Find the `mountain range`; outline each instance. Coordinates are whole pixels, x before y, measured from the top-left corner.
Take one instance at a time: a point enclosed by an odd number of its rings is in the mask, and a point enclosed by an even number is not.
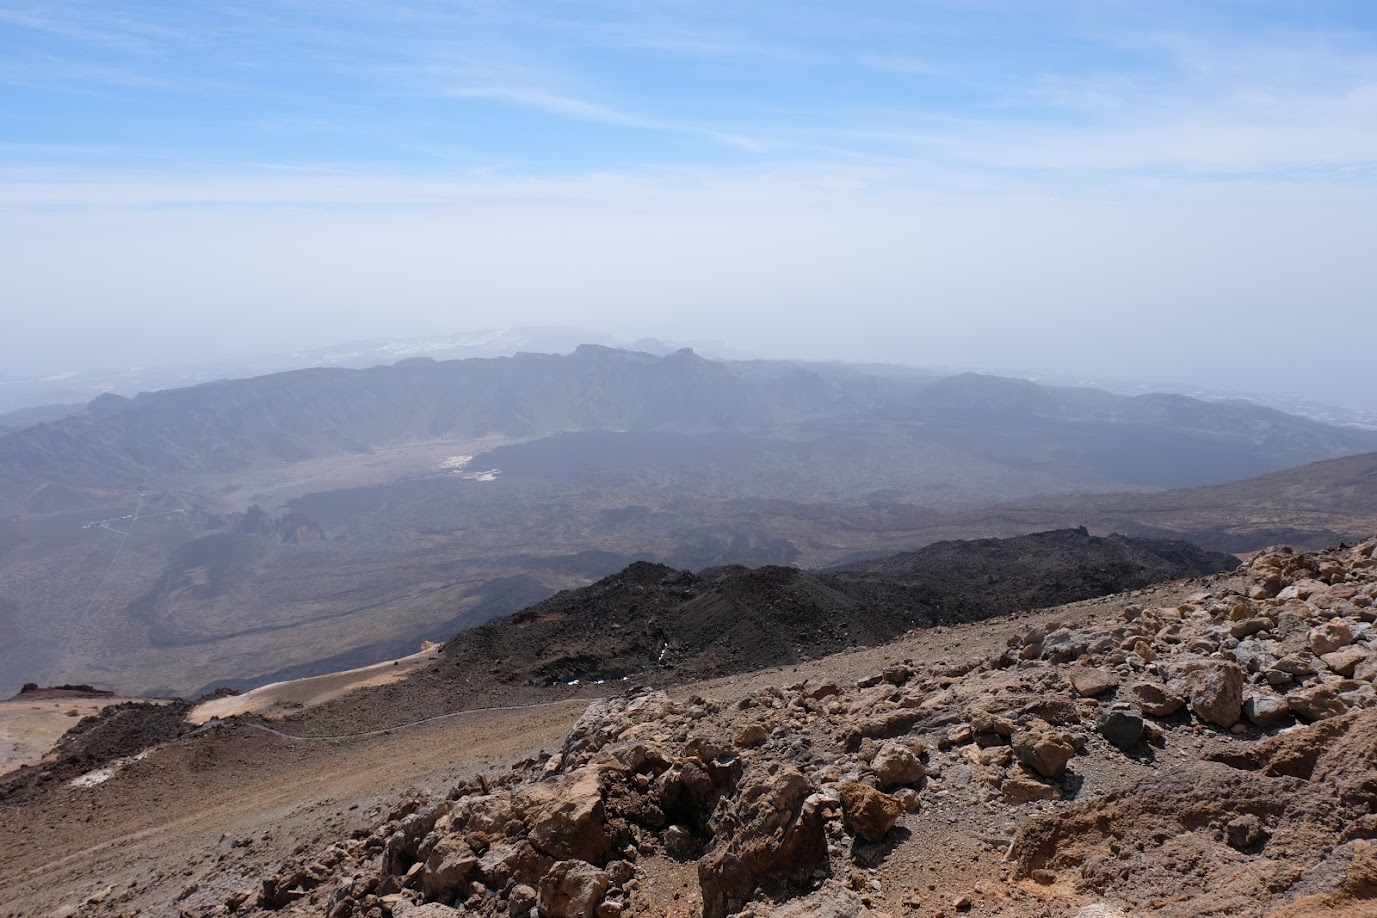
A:
[[[726,565],[824,567],[915,549],[943,539],[1004,536],[1069,526],[1159,538],[1194,538],[1225,552],[1251,551],[1284,537],[1305,544],[1350,538],[1372,528],[1370,468],[1377,432],[1335,427],[1265,408],[1160,394],[1133,396],[974,374],[943,376],[905,368],[706,359],[684,348],[663,356],[585,345],[570,353],[440,361],[410,357],[390,367],[306,369],[124,397],[103,395],[82,410],[0,437],[0,679],[84,683],[173,695],[229,679],[243,686],[371,662],[505,615],[643,560],[693,572]],[[1283,477],[1232,485],[1260,474]]]

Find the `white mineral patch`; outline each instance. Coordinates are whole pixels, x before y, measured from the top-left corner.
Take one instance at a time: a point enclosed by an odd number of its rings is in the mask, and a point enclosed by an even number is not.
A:
[[[151,750],[146,750],[134,756],[114,760],[104,767],[84,774],[70,781],[69,786],[79,788],[88,788],[97,786],[113,778],[118,771],[131,763],[144,759],[150,754]]]

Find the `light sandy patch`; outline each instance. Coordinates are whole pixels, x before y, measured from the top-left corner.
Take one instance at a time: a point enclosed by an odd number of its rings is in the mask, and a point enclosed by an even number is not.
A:
[[[439,645],[433,645],[413,655],[364,667],[295,680],[272,683],[236,696],[220,698],[205,702],[192,709],[187,718],[190,723],[200,725],[214,718],[223,718],[252,713],[271,719],[284,717],[338,698],[358,688],[383,685],[401,680],[413,671],[433,661],[439,652]]]
[[[145,750],[136,755],[113,760],[103,767],[84,774],[70,781],[69,786],[76,788],[87,788],[94,787],[111,779],[123,768],[132,763],[143,760],[150,754],[151,750]]]
[[[66,697],[29,699],[23,695],[0,702],[0,774],[8,773],[23,765],[35,765],[41,762],[60,737],[83,717],[95,714],[107,706],[124,702],[131,699],[110,697]]]

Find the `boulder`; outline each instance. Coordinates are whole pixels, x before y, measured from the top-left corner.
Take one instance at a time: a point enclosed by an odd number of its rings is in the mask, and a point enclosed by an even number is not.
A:
[[[1127,707],[1114,707],[1102,713],[1096,723],[1096,731],[1112,744],[1121,750],[1127,752],[1141,740],[1144,732],[1144,720],[1137,710]]]
[[[1243,715],[1253,724],[1264,729],[1276,726],[1290,719],[1291,714],[1290,705],[1284,697],[1269,693],[1252,695],[1245,700],[1243,707]]]
[[[845,826],[866,842],[880,842],[904,812],[903,803],[896,798],[863,784],[848,782],[841,786],[839,793]]]
[[[470,847],[459,835],[448,835],[441,838],[429,854],[421,874],[422,891],[428,899],[434,899],[466,889],[469,883],[476,879],[480,871],[479,860]]]
[[[871,762],[871,769],[884,788],[912,784],[922,780],[925,775],[925,768],[923,764],[908,746],[894,742],[887,742],[881,746]]]
[[[768,912],[768,918],[861,918],[868,912],[860,896],[848,889],[834,883],[829,884],[805,897],[793,900]]]
[[[1309,644],[1312,651],[1317,655],[1321,656],[1336,651],[1353,643],[1354,638],[1350,627],[1347,622],[1338,617],[1311,629],[1309,633]]]
[[[590,864],[579,860],[563,860],[555,863],[541,880],[538,893],[537,908],[541,918],[594,918],[598,906],[610,886],[610,879],[606,873]]]
[[[528,837],[533,846],[542,853],[559,860],[600,861],[611,847],[614,839],[608,829],[600,783],[604,769],[600,766],[590,766],[535,785],[524,794],[520,802],[530,828]]]
[[[1166,717],[1176,713],[1185,705],[1185,699],[1159,683],[1151,682],[1137,682],[1128,687],[1127,693],[1132,701],[1138,706],[1143,713],[1156,717]]]
[[[709,823],[715,839],[714,847],[697,863],[702,896],[703,918],[723,918],[742,909],[762,882],[777,881],[802,885],[827,854],[824,802],[798,770],[787,767],[747,769],[733,795],[723,797]]]
[[[1117,687],[1119,683],[1118,676],[1112,672],[1100,668],[1076,666],[1069,669],[1068,676],[1076,692],[1081,696],[1092,697],[1101,695]]]
[[[1021,763],[1049,780],[1057,780],[1065,772],[1067,764],[1075,753],[1073,746],[1061,735],[1044,726],[1016,732],[1012,739],[1013,753]]]
[[[1235,664],[1215,662],[1207,665],[1191,673],[1190,696],[1190,709],[1197,719],[1228,729],[1237,724],[1242,716],[1243,689],[1245,678],[1244,671]]]

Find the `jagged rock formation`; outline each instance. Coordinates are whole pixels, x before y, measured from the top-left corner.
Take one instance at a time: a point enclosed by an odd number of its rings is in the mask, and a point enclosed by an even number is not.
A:
[[[642,561],[585,588],[567,591],[508,618],[457,636],[446,646],[447,668],[461,672],[476,666],[495,666],[499,681],[535,684],[609,680],[671,668],[674,682],[813,658],[854,646],[881,643],[911,628],[956,623],[1140,588],[1152,583],[1231,570],[1238,559],[1181,542],[1092,536],[1083,528],[1044,532],[1016,538],[945,542],[887,558],[815,572],[777,566],[712,568],[696,574]]]

